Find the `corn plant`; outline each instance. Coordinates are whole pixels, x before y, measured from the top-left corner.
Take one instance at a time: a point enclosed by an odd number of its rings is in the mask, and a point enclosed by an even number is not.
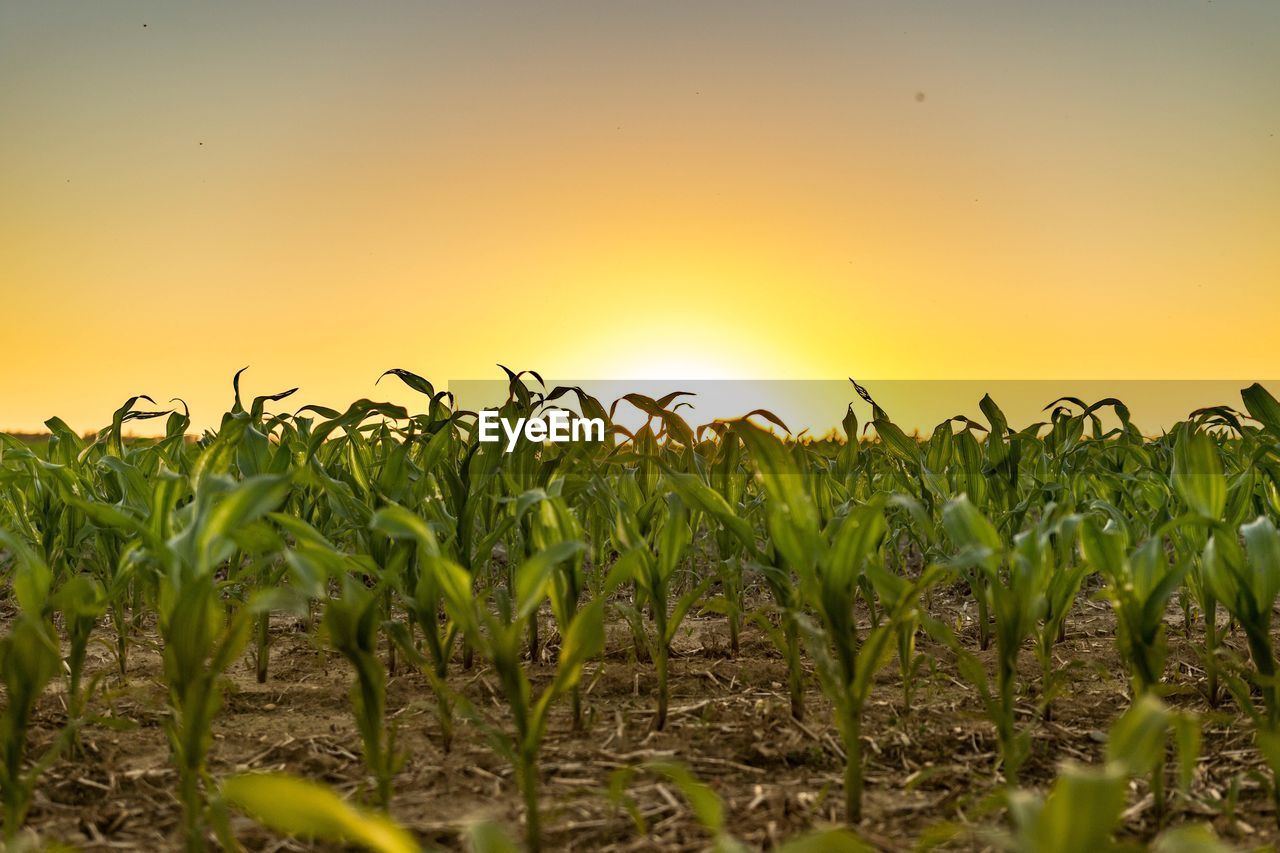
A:
[[[289,483],[273,476],[232,487],[221,501],[202,500],[209,492],[196,492],[194,522],[178,539],[179,546],[168,554],[169,571],[160,579],[159,606],[165,677],[168,685],[171,716],[165,726],[179,771],[179,790],[184,809],[188,847],[203,849],[204,795],[201,787],[208,783],[206,763],[212,737],[212,721],[221,704],[223,674],[247,644],[254,614],[251,608],[243,608],[227,618],[219,602],[212,569],[223,557],[235,554],[231,531],[264,514],[282,498]]]
[[[604,601],[599,599],[578,610],[571,623],[560,627],[562,639],[554,679],[535,696],[522,660],[522,639],[527,633],[529,616],[545,601],[557,563],[573,558],[584,547],[578,542],[562,542],[538,553],[516,568],[512,593],[501,587],[491,589],[488,598],[473,595],[469,572],[454,562],[441,564],[441,587],[447,612],[472,645],[495,670],[508,708],[514,735],[497,734],[494,741],[501,753],[511,761],[525,806],[525,842],[530,851],[542,850],[537,761],[553,704],[579,682],[584,664],[602,652]]]
[[[386,726],[386,670],[377,653],[383,596],[381,588],[368,589],[356,576],[371,580],[392,574],[399,566],[375,566],[369,557],[344,554],[311,525],[280,513],[271,513],[269,518],[289,534],[293,541],[284,555],[299,595],[326,599],[322,623],[330,646],[347,660],[355,673],[350,694],[352,712],[362,743],[364,764],[374,780],[374,801],[384,812],[390,804],[392,780],[402,761],[395,748],[394,735]],[[396,520],[412,516],[398,506],[387,510]],[[333,581],[340,586],[338,598],[327,598],[327,589]],[[378,524],[378,529],[387,529],[388,525]]]
[[[1153,538],[1131,551],[1125,531],[1110,522],[1104,526],[1091,517],[1085,519],[1080,528],[1080,544],[1085,561],[1107,579],[1105,594],[1117,616],[1116,642],[1122,658],[1130,668],[1133,696],[1139,697],[1155,689],[1162,679],[1167,655],[1167,644],[1164,611],[1169,599],[1182,582],[1189,566],[1184,559],[1170,565],[1161,538]]]
[[[1081,517],[1074,514],[1054,520],[1048,542],[1042,542],[1042,558],[1051,563],[1043,576],[1044,601],[1035,649],[1041,672],[1041,713],[1046,722],[1053,717],[1053,701],[1064,673],[1054,666],[1053,647],[1065,637],[1067,620],[1081,587],[1093,571],[1092,567],[1076,556],[1076,544]]]
[[[654,661],[657,683],[657,709],[651,725],[654,730],[661,730],[666,726],[669,700],[668,666],[671,642],[684,618],[705,591],[711,579],[707,578],[672,603],[671,585],[677,570],[692,539],[692,530],[687,509],[676,494],[667,497],[666,510],[658,527],[647,537],[642,534],[635,516],[620,503],[617,540],[625,556],[633,557],[631,578],[650,605],[653,623],[652,635],[644,628],[642,616],[633,608],[629,612],[635,629],[646,641],[650,659]]]
[[[98,580],[88,575],[76,575],[65,582],[52,596],[52,606],[61,614],[68,640],[68,653],[66,658],[68,715],[72,719],[78,719],[84,715],[89,691],[84,688],[84,664],[92,631],[107,608],[107,594]]]
[[[1211,706],[1217,706],[1219,692],[1218,673],[1218,648],[1220,641],[1217,619],[1219,601],[1213,584],[1208,581],[1200,556],[1206,544],[1210,526],[1219,523],[1227,507],[1229,494],[1228,484],[1219,450],[1210,435],[1189,423],[1178,426],[1172,450],[1171,484],[1187,509],[1188,519],[1197,522],[1180,524],[1173,531],[1175,546],[1190,564],[1186,579],[1186,590],[1198,603],[1204,622],[1204,652],[1202,656],[1206,673],[1206,693]]]
[[[193,465],[190,477],[158,477],[153,488],[151,519],[142,519],[115,506],[86,503],[86,512],[100,525],[118,528],[137,538],[140,547],[131,556],[145,569],[154,586],[170,712],[165,727],[178,773],[178,794],[184,810],[184,831],[189,849],[204,849],[207,820],[204,791],[209,782],[206,764],[212,738],[211,723],[221,703],[223,673],[245,648],[255,611],[245,606],[227,616],[214,573],[221,566],[240,563],[246,552],[241,549],[263,541],[254,524],[283,501],[291,485],[288,476],[262,475],[237,482],[227,474],[248,419],[242,417],[228,421]],[[184,494],[191,500],[178,506]]]
[[[716,577],[721,581],[721,595],[703,605],[705,611],[722,613],[729,623],[730,651],[736,655],[739,650],[740,623],[743,617],[742,590],[744,565],[762,564],[764,557],[757,543],[754,528],[745,518],[746,509],[743,505],[746,489],[746,475],[739,467],[741,441],[736,433],[726,428],[722,437],[720,455],[714,464],[710,483],[694,473],[678,471],[670,466],[664,467],[664,481],[686,505],[703,516],[713,528],[717,561]],[[777,589],[775,599],[785,595],[782,589]]]
[[[1250,677],[1262,699],[1262,708],[1257,708],[1252,692],[1235,679],[1228,682],[1242,709],[1248,713],[1254,724],[1257,746],[1271,774],[1271,790],[1280,823],[1280,686],[1277,681],[1275,649],[1271,634],[1271,623],[1277,596],[1280,592],[1280,535],[1271,519],[1260,518],[1239,529],[1246,547],[1243,553],[1233,535],[1214,535],[1208,543],[1204,561],[1208,583],[1218,599],[1238,622],[1245,635],[1253,668]]]
[[[781,630],[775,630],[767,620],[760,618],[757,622],[784,656],[788,670],[788,690],[792,717],[798,721],[804,718],[804,680],[800,613],[806,602],[802,592],[793,581],[794,575],[812,575],[821,547],[818,510],[808,489],[806,479],[781,442],[748,421],[738,421],[732,427],[749,451],[751,470],[765,497],[762,510],[768,535],[766,547],[752,564],[763,576],[781,613]],[[745,531],[738,536],[745,543],[754,539]]]
[[[1112,839],[1123,810],[1129,779],[1149,773],[1163,764],[1166,740],[1171,730],[1176,736],[1184,786],[1189,783],[1198,753],[1198,727],[1193,717],[1170,710],[1150,694],[1133,704],[1111,728],[1108,737],[1105,762],[1099,767],[1066,764],[1044,798],[1024,790],[1011,791],[1007,797],[1012,828],[1002,840],[1002,847],[1015,853],[1084,853],[1126,849]],[[1204,853],[1225,853],[1226,849],[1205,827],[1187,827],[1160,834],[1151,848],[1156,851],[1195,850]]]
[[[95,537],[86,558],[90,572],[104,591],[107,613],[114,636],[113,650],[118,674],[123,680],[128,670],[129,642],[134,630],[130,620],[129,604],[132,592],[136,591],[136,598],[140,600],[141,582],[132,571],[134,564],[127,551],[134,545],[125,530],[113,526],[101,525],[94,528]]]
[[[743,591],[745,558],[754,550],[754,543],[744,543],[724,521],[724,517],[712,512],[707,517],[712,528],[715,553],[714,567],[720,587],[719,596],[704,603],[702,611],[720,613],[727,622],[730,656],[739,655],[741,628],[744,614]],[[667,478],[693,478],[696,484],[706,487],[705,491],[720,498],[726,511],[735,516],[744,496],[746,479],[741,470],[741,441],[730,429],[721,429],[718,441],[709,449],[713,456],[709,466],[708,479],[705,483],[694,474],[668,471]]]
[[[565,481],[557,479],[549,486],[551,493],[536,502],[530,526],[530,537],[535,552],[545,551],[561,543],[581,541],[584,531],[566,501],[559,493]],[[557,625],[566,626],[574,623],[585,587],[584,570],[584,551],[579,550],[567,559],[557,563],[549,587],[552,613]],[[576,683],[570,689],[572,724],[575,731],[583,726],[580,685]],[[530,659],[536,662],[534,644],[530,643]]]
[[[1164,613],[1168,600],[1180,584],[1188,569],[1187,560],[1181,560],[1171,566],[1163,548],[1163,537],[1154,537],[1130,553],[1125,534],[1111,523],[1102,528],[1093,518],[1086,518],[1081,527],[1081,545],[1085,560],[1107,578],[1106,595],[1117,617],[1117,646],[1130,671],[1134,701],[1158,692],[1168,654]],[[1164,765],[1161,760],[1152,770],[1151,784],[1158,817],[1162,817],[1164,808]]]
[[[1038,620],[1045,614],[1047,577],[1051,567],[1047,561],[1048,537],[1040,531],[1028,531],[1019,535],[1012,549],[1006,549],[996,529],[966,497],[962,496],[947,503],[943,510],[943,527],[959,551],[952,565],[974,567],[983,574],[984,582],[979,588],[986,590],[994,617],[996,648],[995,689],[990,689],[985,675],[971,657],[961,657],[962,671],[977,685],[996,725],[1001,763],[1007,785],[1017,785],[1018,770],[1029,752],[1029,737],[1016,728],[1017,661],[1024,641],[1034,633]]]
[[[878,601],[885,613],[900,614],[890,623],[896,623],[897,650],[902,696],[902,716],[910,716],[919,670],[928,658],[927,654],[917,653],[916,638],[923,628],[937,633],[932,620],[922,608],[906,606],[908,599],[922,594],[927,599],[935,587],[929,583],[918,589],[904,573],[890,570],[866,572],[859,578],[872,588],[874,596],[868,604],[873,610],[873,625],[878,628],[881,622],[874,603]],[[937,540],[937,530],[921,504],[906,495],[891,495],[886,502],[886,510],[893,508],[905,509],[908,519],[907,528],[912,530],[915,540],[930,546]],[[897,541],[894,530],[891,526],[887,542]],[[885,548],[886,568],[890,549]]]
[[[424,519],[397,505],[390,505],[379,510],[372,518],[371,525],[388,536],[413,542],[416,546],[411,560],[401,567],[390,567],[388,573],[399,586],[400,597],[427,650],[426,657],[420,653],[410,632],[401,623],[393,622],[388,625],[392,640],[398,643],[404,653],[420,670],[427,679],[435,696],[437,717],[441,730],[441,747],[447,753],[452,745],[454,700],[447,682],[449,663],[459,636],[458,626],[450,619],[441,619],[444,603],[444,586],[449,568],[432,529]]]
[[[844,789],[847,821],[853,825],[861,821],[863,781],[862,737],[863,714],[876,671],[888,661],[899,626],[914,618],[916,600],[921,591],[937,580],[938,572],[929,570],[910,587],[894,589],[891,608],[881,623],[860,640],[853,611],[854,591],[860,575],[886,575],[880,552],[886,529],[883,498],[852,509],[823,532],[818,526],[817,513],[800,471],[779,440],[751,424],[741,421],[735,426],[751,453],[753,463],[769,501],[767,505],[769,532],[798,578],[801,598],[818,616],[817,622],[797,613],[823,687],[832,704],[845,753]],[[885,577],[878,585],[888,590],[892,583]]]
[[[379,597],[348,576],[343,576],[341,596],[327,603],[323,623],[333,648],[345,657],[355,671],[355,678],[351,691],[352,710],[363,745],[363,759],[375,781],[375,801],[384,812],[390,804],[392,780],[400,765],[394,742],[394,731],[388,728],[386,720],[386,672],[377,654],[380,620]]]
[[[74,733],[74,720],[32,766],[27,767],[28,737],[34,709],[49,682],[57,675],[61,662],[60,652],[49,616],[51,609],[49,590],[52,579],[51,570],[27,544],[0,529],[0,543],[13,553],[18,564],[12,583],[19,610],[7,633],[0,640],[0,676],[5,686],[5,704],[0,713],[0,800],[3,806],[3,847],[12,845],[25,820],[37,784],[42,773],[69,744]]]

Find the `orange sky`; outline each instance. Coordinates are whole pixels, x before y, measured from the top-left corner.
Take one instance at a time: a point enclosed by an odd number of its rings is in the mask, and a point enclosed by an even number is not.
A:
[[[879,3],[230,3],[201,8],[155,3],[0,5],[0,277],[6,347],[0,363],[0,429],[32,429],[56,413],[81,430],[101,426],[125,396],[186,397],[200,426],[213,424],[230,400],[230,374],[246,363],[249,394],[302,385],[298,401],[339,405],[360,396],[407,397],[371,383],[387,367],[409,368],[437,380],[498,376],[495,361],[568,377],[904,378],[1261,377],[1280,374],[1280,5],[1270,2]]]

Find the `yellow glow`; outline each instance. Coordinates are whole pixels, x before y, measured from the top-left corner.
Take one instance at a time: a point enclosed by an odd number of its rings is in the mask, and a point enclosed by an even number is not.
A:
[[[187,398],[201,427],[214,424],[229,402],[231,373],[248,363],[247,394],[303,386],[297,400],[338,406],[360,396],[413,397],[372,381],[387,367],[405,367],[436,380],[500,376],[496,362],[560,377],[814,378],[1223,377],[1274,373],[1280,358],[1274,319],[1280,315],[1280,152],[1272,81],[1280,77],[1270,4],[1245,2],[1145,16],[1119,5],[1104,12],[978,4],[964,11],[900,4],[784,12],[759,6],[637,7],[587,15],[574,4],[507,4],[504,14],[411,4],[374,16],[339,4],[265,10],[149,8],[147,30],[128,7],[14,12],[1,30],[0,267],[6,345],[0,364],[0,429],[32,429],[55,413],[82,429],[100,427],[129,394]]]

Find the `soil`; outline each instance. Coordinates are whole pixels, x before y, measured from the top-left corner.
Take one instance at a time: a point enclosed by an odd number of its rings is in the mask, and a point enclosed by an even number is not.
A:
[[[723,798],[730,832],[750,847],[765,849],[806,830],[840,823],[843,812],[841,756],[828,705],[810,672],[804,723],[790,717],[784,661],[757,627],[744,627],[740,652],[730,657],[723,617],[691,615],[673,645],[670,721],[663,732],[651,732],[653,665],[634,660],[629,630],[623,622],[610,625],[609,654],[583,676],[585,728],[572,732],[567,701],[554,711],[542,753],[541,799],[548,850],[704,850],[710,841],[674,784],[650,773],[638,772],[625,789],[633,809],[607,794],[616,771],[657,759],[681,761]],[[932,659],[920,669],[910,707],[905,707],[896,661],[880,672],[864,729],[867,779],[861,835],[879,850],[909,850],[928,838],[954,850],[992,849],[1004,822],[993,732],[975,689],[958,676],[950,652],[922,637],[918,647]],[[110,627],[104,622],[87,668],[103,674],[93,711],[121,722],[123,729],[91,724],[83,733],[83,757],[55,762],[40,784],[27,824],[41,838],[91,850],[167,850],[180,848],[180,814],[164,730],[165,694],[154,632],[136,638],[126,681],[114,674]],[[327,783],[357,799],[370,791],[348,698],[352,674],[344,659],[324,649],[292,616],[273,621],[270,678],[258,685],[250,655],[233,666],[214,736],[210,771],[217,777],[248,769],[285,771]],[[464,826],[478,818],[494,818],[518,836],[523,812],[508,763],[491,749],[482,724],[459,719],[451,752],[442,752],[431,693],[424,678],[401,665],[389,683],[388,714],[405,761],[396,779],[392,814],[427,844],[457,849]],[[1248,723],[1229,700],[1211,711],[1202,695],[1198,630],[1184,635],[1180,609],[1169,610],[1169,702],[1204,715],[1203,749],[1189,796],[1173,792],[1165,826],[1207,821],[1226,841],[1245,848],[1274,849],[1280,837]],[[1100,762],[1105,730],[1128,705],[1128,680],[1115,649],[1114,620],[1108,604],[1082,595],[1054,657],[1066,674],[1049,722],[1038,713],[1035,695],[1021,696],[1021,724],[1031,732],[1033,753],[1021,772],[1022,786],[1044,791],[1062,761]],[[495,677],[479,660],[470,672],[455,666],[449,679],[491,724],[506,725]],[[973,604],[962,586],[935,591],[929,610],[954,627],[970,649],[977,646]],[[1158,829],[1146,782],[1133,782],[1120,836],[1147,841]],[[60,681],[51,685],[39,707],[32,734],[36,750],[51,742],[65,718],[65,695]],[[307,850],[317,845],[276,835],[238,814],[232,826],[246,849]],[[1021,657],[1026,683],[1039,684],[1037,661],[1029,648]],[[547,658],[530,665],[536,687],[548,682],[554,667]],[[1225,640],[1243,656],[1244,640],[1236,631]],[[557,640],[552,635],[542,656],[555,655]]]

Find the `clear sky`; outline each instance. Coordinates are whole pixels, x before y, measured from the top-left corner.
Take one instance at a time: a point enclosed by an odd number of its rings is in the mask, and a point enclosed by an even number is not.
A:
[[[1280,374],[1280,7],[1276,0],[1001,2],[441,2],[101,3],[0,0],[0,429],[32,429],[55,413],[82,430],[102,426],[125,396],[186,397],[200,426],[214,423],[230,400],[230,374],[246,363],[249,394],[301,385],[300,403],[405,395],[371,383],[384,368],[405,367],[437,380],[498,376],[495,361],[566,377],[908,378],[1263,377]]]

